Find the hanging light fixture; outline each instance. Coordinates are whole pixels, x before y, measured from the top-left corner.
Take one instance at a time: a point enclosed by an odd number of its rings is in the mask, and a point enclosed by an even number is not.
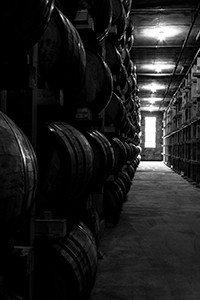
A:
[[[162,28],[160,30],[158,27],[157,37],[160,42],[164,41],[165,39],[166,34],[165,33]]]
[[[158,101],[162,101],[163,98],[155,97],[151,96],[153,97],[140,98],[144,101],[147,101],[151,103],[154,103]]]
[[[168,72],[172,70],[173,70],[174,66],[174,64],[171,64],[165,61],[156,61],[153,63],[149,64],[145,64],[141,67],[144,69],[149,70],[153,70],[158,73],[161,73],[163,71],[168,71]]]
[[[154,93],[158,90],[163,89],[165,89],[165,87],[166,86],[162,85],[156,83],[152,83],[147,85],[142,86],[143,89],[148,90],[149,90],[153,93]]]
[[[161,65],[155,64],[155,70],[158,74],[159,73],[163,70],[162,69]]]
[[[177,27],[169,26],[158,26],[160,25],[156,26],[158,27],[148,28],[143,31],[143,35],[147,37],[154,38],[160,41],[164,41],[165,39],[170,38],[175,36],[181,32],[181,29],[177,29]]]
[[[143,106],[139,109],[142,111],[148,111],[152,112],[155,111],[159,111],[159,106],[155,106],[152,105],[148,106]]]

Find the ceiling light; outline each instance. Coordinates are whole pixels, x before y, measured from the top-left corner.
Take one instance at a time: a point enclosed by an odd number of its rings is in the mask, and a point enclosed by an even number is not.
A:
[[[163,30],[158,30],[158,34],[157,37],[159,41],[164,41],[165,39],[165,34]]]
[[[157,62],[150,64],[146,64],[142,65],[142,68],[145,69],[149,70],[153,70],[159,73],[160,72],[163,70],[167,70],[172,69],[175,67],[173,66],[175,65],[164,62],[160,61],[162,62]]]
[[[161,65],[155,65],[155,70],[158,74],[159,73],[163,70],[162,69]]]
[[[149,90],[153,93],[157,91],[157,90],[164,89],[165,89],[165,86],[154,83],[151,84],[142,86],[143,89]]]
[[[153,110],[153,106],[151,104],[149,107],[149,111],[152,112]]]
[[[163,98],[153,97],[148,97],[146,98],[141,98],[141,100],[146,101],[154,102],[158,101],[162,101]]]
[[[150,88],[151,92],[154,93],[158,90],[157,89],[156,85],[152,84]]]
[[[149,105],[151,106],[141,106],[140,110],[143,111],[151,111],[149,112],[155,111],[159,111],[159,107],[157,106]]]
[[[168,38],[173,37],[180,33],[182,31],[179,29],[176,28],[178,27],[168,26],[159,26],[155,27],[146,29],[143,31],[143,35],[160,40],[160,41],[165,39]]]

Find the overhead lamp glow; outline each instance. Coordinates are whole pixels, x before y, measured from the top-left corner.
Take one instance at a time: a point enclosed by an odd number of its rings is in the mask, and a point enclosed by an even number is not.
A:
[[[159,73],[164,70],[169,70],[174,68],[174,66],[175,65],[164,62],[154,62],[156,63],[149,64],[145,64],[141,67],[144,69],[149,70],[153,70],[157,72],[158,73]]]
[[[162,69],[161,65],[155,65],[155,70],[158,74],[159,73],[163,70]]]
[[[151,111],[149,112],[155,111],[159,111],[159,107],[157,106],[149,105],[151,106],[141,106],[140,110],[143,111]]]
[[[159,101],[162,101],[163,98],[155,97],[148,97],[144,98],[141,98],[141,100],[146,101],[148,101],[152,103]]]
[[[153,106],[151,104],[149,107],[149,111],[152,112],[153,110]]]
[[[161,29],[159,30],[158,31],[158,36],[157,37],[159,41],[164,41],[165,39],[165,34],[163,30]]]
[[[157,86],[153,84],[152,84],[150,88],[151,92],[154,93],[157,91]]]
[[[142,86],[144,87],[141,87],[146,90],[150,90],[153,94],[154,93],[158,90],[163,89],[165,89],[165,86],[154,83],[151,84]]]
[[[168,38],[173,37],[177,35],[182,31],[176,27],[176,28],[172,26],[156,26],[158,27],[148,28],[143,31],[143,35],[157,39],[160,41],[162,41]]]

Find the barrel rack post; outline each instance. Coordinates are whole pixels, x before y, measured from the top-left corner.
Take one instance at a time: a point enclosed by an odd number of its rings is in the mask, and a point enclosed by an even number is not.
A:
[[[32,144],[34,149],[36,148],[37,116],[37,44],[30,51],[29,53],[24,54],[21,63],[21,67],[24,73],[22,74],[20,70],[18,70],[19,74],[16,75],[20,78],[16,78],[17,85],[13,79],[10,83],[8,75],[7,81],[4,81],[4,86],[0,86],[0,110],[8,116],[18,127],[22,129]],[[1,276],[1,290],[14,295],[18,295],[27,300],[33,300],[34,294],[34,242],[35,234],[34,229],[35,207],[33,204],[30,214],[29,213],[30,218],[24,220],[25,223],[21,232],[16,232],[15,237],[4,241],[1,246],[4,256],[4,270]],[[16,67],[11,64],[8,67],[10,71]],[[6,247],[10,245],[8,250]]]

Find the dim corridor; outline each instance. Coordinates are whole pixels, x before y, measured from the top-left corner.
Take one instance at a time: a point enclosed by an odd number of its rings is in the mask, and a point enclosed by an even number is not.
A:
[[[103,258],[98,260],[98,270],[95,285],[91,294],[91,300],[200,300],[200,189],[196,187],[177,174],[169,168],[162,162],[150,162],[142,161],[139,166],[132,183],[132,186],[128,194],[128,199],[124,204],[119,223],[114,227],[107,226],[101,239],[99,250],[103,253]]]

